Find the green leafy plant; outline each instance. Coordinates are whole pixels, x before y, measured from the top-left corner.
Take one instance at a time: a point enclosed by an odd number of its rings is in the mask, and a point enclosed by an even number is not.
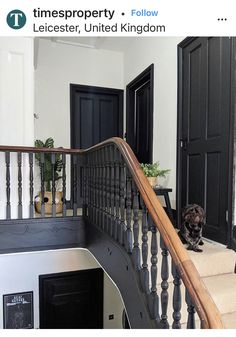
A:
[[[45,187],[47,191],[51,191],[52,173],[53,167],[51,161],[51,153],[45,153],[44,156],[44,177]],[[61,155],[57,153],[56,155],[55,153],[55,158],[54,173],[55,181],[57,181],[62,178],[60,174],[62,170],[63,165],[61,157]],[[49,137],[44,143],[42,140],[35,140],[35,147],[40,148],[54,148],[54,142],[53,138]],[[40,174],[42,175],[41,154],[36,152],[35,156],[36,160],[37,161],[40,168]]]
[[[166,175],[171,171],[168,169],[160,169],[159,166],[159,162],[156,162],[152,164],[142,163],[140,164],[143,171],[145,175],[145,176],[150,177],[166,177]]]

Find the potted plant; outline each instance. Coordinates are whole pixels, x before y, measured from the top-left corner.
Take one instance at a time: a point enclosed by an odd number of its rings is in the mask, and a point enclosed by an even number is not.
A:
[[[44,153],[44,183],[45,191],[44,193],[45,211],[46,214],[52,214],[52,171],[53,167],[51,161],[51,153]],[[63,165],[61,155],[57,153],[55,155],[55,159],[54,172],[55,182],[56,182],[63,177],[59,174],[62,170]],[[35,140],[35,147],[40,148],[54,148],[54,142],[53,138],[49,137],[44,143],[42,140]],[[62,212],[62,191],[56,191],[55,198],[56,209],[56,213]],[[36,211],[40,213],[41,211],[41,204],[42,196],[40,192],[36,198]],[[40,158],[41,154],[36,152],[35,157],[37,163],[38,163],[40,170],[40,175],[42,174],[41,170],[42,170]]]
[[[166,177],[166,175],[171,171],[168,169],[160,169],[159,164],[159,162],[156,162],[152,164],[148,163],[142,163],[140,164],[143,171],[145,175],[149,181],[152,187],[156,186],[157,184],[157,177]]]

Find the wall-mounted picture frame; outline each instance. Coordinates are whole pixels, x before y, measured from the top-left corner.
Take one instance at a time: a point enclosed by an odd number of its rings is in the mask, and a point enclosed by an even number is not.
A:
[[[3,328],[6,329],[33,329],[34,325],[33,302],[33,290],[28,292],[23,292],[19,293],[7,294],[3,295],[3,323],[4,321]]]

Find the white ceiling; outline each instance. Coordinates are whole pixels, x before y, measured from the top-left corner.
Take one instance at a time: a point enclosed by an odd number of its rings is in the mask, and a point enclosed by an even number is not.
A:
[[[59,43],[72,45],[80,47],[98,49],[112,50],[113,51],[123,52],[127,49],[131,42],[131,41],[136,38],[130,37],[48,37],[45,39],[49,39],[54,42]]]

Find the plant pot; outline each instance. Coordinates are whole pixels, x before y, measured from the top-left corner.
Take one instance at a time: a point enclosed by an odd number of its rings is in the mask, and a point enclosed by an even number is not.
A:
[[[154,187],[157,185],[157,177],[147,177],[148,180],[151,186]]]
[[[53,192],[45,191],[44,196],[45,210],[45,214],[52,214],[52,193]],[[62,191],[58,191],[60,192],[56,192],[55,196],[56,212],[57,213],[61,213],[62,211],[62,205],[63,195]],[[37,195],[35,204],[36,212],[41,213],[41,202],[42,198],[41,195],[41,191],[38,196]]]

